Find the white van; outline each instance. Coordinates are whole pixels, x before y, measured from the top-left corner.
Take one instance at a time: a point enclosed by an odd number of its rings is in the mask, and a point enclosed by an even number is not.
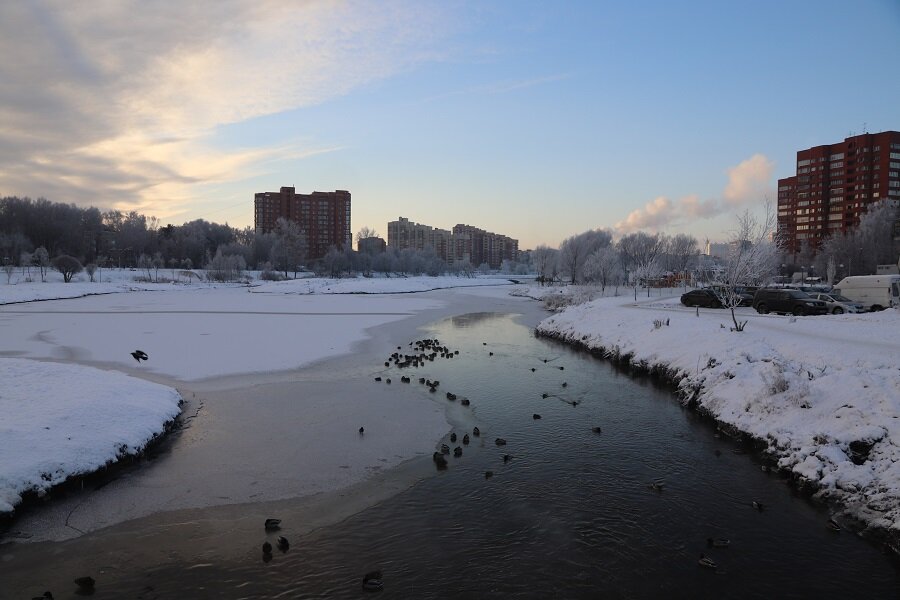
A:
[[[900,306],[900,275],[865,275],[846,277],[834,286],[834,292],[860,303],[868,310],[880,310],[893,306]]]

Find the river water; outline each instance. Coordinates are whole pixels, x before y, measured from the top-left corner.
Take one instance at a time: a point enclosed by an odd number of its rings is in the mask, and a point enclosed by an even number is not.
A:
[[[460,354],[414,370],[373,366],[376,375],[392,378],[392,386],[419,386],[423,402],[447,402],[446,391],[458,395],[450,411],[457,435],[470,434],[470,444],[443,442],[464,449],[461,457],[450,456],[448,468],[339,523],[296,536],[286,518],[281,533],[292,540],[290,549],[265,558],[258,549],[265,536],[262,531],[227,541],[247,547],[236,556],[208,559],[210,536],[193,527],[170,526],[168,535],[196,538],[193,556],[189,549],[161,560],[159,547],[131,553],[123,564],[103,554],[108,584],[96,588],[95,598],[356,598],[368,595],[359,585],[364,572],[383,571],[383,598],[723,598],[898,597],[900,571],[890,558],[846,527],[838,533],[828,528],[829,509],[798,494],[779,475],[764,471],[760,462],[735,441],[714,435],[713,425],[677,404],[669,390],[616,371],[610,364],[551,341],[537,338],[510,313],[477,313],[444,320],[422,332]],[[104,537],[68,542],[67,552],[101,552]],[[134,543],[153,538],[153,522],[136,532]],[[441,381],[435,393],[418,383],[418,377]],[[717,569],[699,566],[701,552],[716,561]],[[708,538],[728,538],[728,547],[709,547]],[[44,567],[52,581],[53,559],[49,555]],[[413,467],[433,469],[430,458]],[[458,406],[463,396],[472,402],[468,409]],[[412,383],[400,383],[400,375],[410,375]],[[498,436],[508,443],[497,447]]]

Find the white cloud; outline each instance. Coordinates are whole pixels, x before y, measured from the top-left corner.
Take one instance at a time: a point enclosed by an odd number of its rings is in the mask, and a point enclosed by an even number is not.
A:
[[[622,221],[614,225],[618,233],[628,233],[644,229],[659,231],[669,226],[681,224],[694,219],[709,219],[748,204],[759,202],[770,192],[772,174],[775,164],[762,154],[757,154],[728,169],[728,181],[722,193],[722,197],[703,200],[693,194],[674,201],[661,195],[641,208],[633,211]]]
[[[435,57],[436,30],[447,25],[439,5],[410,2],[371,3],[210,0],[153,3],[140,0],[93,0],[88,7],[64,0],[19,2],[0,4],[0,55],[18,58],[0,63],[0,193],[49,197],[57,201],[153,210],[160,216],[176,211],[198,182],[215,183],[253,175],[262,162],[286,155],[301,156],[335,150],[334,146],[299,141],[288,147],[231,150],[215,146],[212,140],[218,126],[321,103]]]
[[[728,169],[729,181],[723,193],[725,202],[731,206],[739,206],[749,201],[758,201],[764,196],[770,184],[775,164],[762,154],[756,154],[748,159],[743,161],[733,168]]]

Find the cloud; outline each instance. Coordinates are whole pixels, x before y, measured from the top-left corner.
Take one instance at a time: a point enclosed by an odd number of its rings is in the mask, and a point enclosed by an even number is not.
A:
[[[680,224],[693,219],[709,219],[751,203],[757,202],[770,193],[771,179],[775,164],[762,154],[757,154],[727,170],[728,181],[722,193],[722,197],[703,200],[696,195],[690,195],[673,201],[664,196],[660,196],[639,209],[633,211],[622,221],[615,225],[616,231],[623,234],[645,229],[658,231],[670,226]]]
[[[738,206],[752,200],[758,200],[765,194],[770,183],[775,164],[762,154],[756,154],[748,159],[743,161],[733,168],[728,169],[729,180],[723,194],[725,202],[731,206]]]
[[[439,31],[449,29],[440,5],[403,1],[382,3],[256,0],[199,0],[177,3],[136,0],[93,0],[89,9],[66,0],[33,0],[0,3],[0,55],[17,58],[0,63],[0,194],[43,195],[60,202],[154,209],[157,215],[178,211],[178,205],[191,198],[195,186],[249,177],[262,170],[267,161],[334,151],[337,147],[298,136],[294,143],[277,148],[225,148],[216,142],[217,127],[321,103],[439,56],[436,46]]]

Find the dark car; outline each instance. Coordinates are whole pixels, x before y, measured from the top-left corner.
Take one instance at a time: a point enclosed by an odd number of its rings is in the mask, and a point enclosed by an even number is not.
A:
[[[798,315],[805,315],[826,314],[827,308],[825,302],[813,298],[806,293],[799,290],[776,288],[763,288],[756,291],[753,302],[753,307],[760,313],[765,314],[771,312]]]
[[[748,292],[746,287],[740,286],[735,286],[732,291],[737,299],[737,306],[741,306],[748,307],[752,306],[754,297],[754,292]],[[728,288],[720,285],[714,285],[709,288],[717,294],[720,299],[729,297]]]
[[[705,288],[701,289],[694,289],[681,295],[681,303],[686,306],[700,306],[714,308],[721,308],[722,304],[718,297],[711,289]]]

